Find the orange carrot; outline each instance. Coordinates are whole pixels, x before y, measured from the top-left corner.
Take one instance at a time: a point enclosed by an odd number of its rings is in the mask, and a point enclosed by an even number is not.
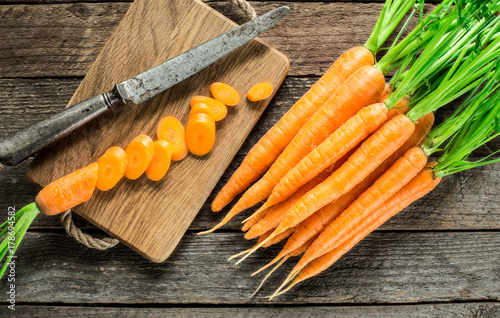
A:
[[[340,86],[325,103],[307,122],[262,178],[249,188],[229,212],[227,216],[231,217],[267,198],[281,178],[312,150],[323,141],[345,122],[365,106],[375,103],[384,89],[385,81],[383,74],[372,66],[364,66],[359,69]]]
[[[199,156],[202,156],[208,153],[213,148],[215,141],[215,123],[214,119],[207,115],[203,113],[197,113],[192,115],[191,119],[189,119],[186,128],[186,143],[189,150],[192,153]]]
[[[271,83],[267,82],[263,82],[255,85],[247,92],[247,99],[253,102],[261,101],[262,100],[266,99],[271,96],[273,92],[273,88]]]
[[[418,120],[415,126],[415,131],[405,143],[367,177],[350,191],[338,199],[319,210],[302,222],[300,224],[278,255],[269,263],[251,275],[255,275],[278,261],[302,245],[311,238],[321,233],[324,229],[330,223],[367,189],[408,150],[421,144],[434,123],[434,117],[433,113],[429,113]]]
[[[228,85],[220,82],[216,82],[210,85],[210,91],[213,97],[217,100],[223,103],[228,106],[234,106],[238,104],[240,100],[239,93],[235,89]]]
[[[370,219],[364,220],[362,226],[345,234],[348,238],[339,246],[308,264],[295,278],[289,287],[276,295],[284,293],[300,282],[316,275],[328,268],[342,256],[350,250],[361,240],[376,229],[390,218],[401,211],[409,205],[434,189],[439,183],[442,178],[434,178],[431,167],[437,163],[431,163],[425,168],[415,177],[382,205],[374,214]]]
[[[260,208],[255,211],[252,215],[242,222],[244,224],[241,231],[245,232],[248,230],[260,221],[267,213],[269,209],[260,207]]]
[[[293,169],[289,170],[277,184],[265,204],[268,206],[272,206],[288,198],[306,183],[311,180],[327,167],[332,164],[351,149],[357,145],[367,137],[386,121],[388,110],[384,103],[376,103],[375,104],[362,108],[357,114],[349,119],[338,129],[331,134],[328,138],[315,148],[296,165]]]
[[[372,53],[364,47],[354,47],[341,55],[330,68],[295,104],[250,150],[239,167],[216,197],[212,204],[212,211],[219,211],[237,195],[246,189],[264,173],[273,163],[280,154],[288,145],[309,118],[313,114],[323,105],[338,87],[358,69],[366,65],[373,65],[374,61]]]
[[[215,119],[214,117],[214,113],[211,107],[204,103],[200,103],[202,102],[195,104],[191,109],[188,120],[193,116],[191,115],[198,113],[202,113],[206,114],[211,117]],[[223,105],[224,107],[226,106],[224,105]]]
[[[94,163],[62,177],[52,182],[41,190],[36,197],[35,201],[37,206],[41,212],[47,215],[55,215],[63,212],[90,199],[95,189],[98,176],[98,163]]]
[[[369,188],[355,201],[336,219],[330,224],[324,230],[312,244],[292,271],[292,275],[296,273],[306,266],[311,261],[323,255],[339,245],[343,243],[340,239],[343,235],[371,213],[378,208],[388,199],[395,194],[421,171],[427,163],[427,158],[421,147],[414,147],[409,150],[399,159]],[[268,239],[273,237],[271,235]]]
[[[200,95],[195,95],[197,96],[193,96],[190,100],[190,106],[192,107],[197,104],[199,103],[203,103],[206,99],[211,99],[211,98],[206,96]]]
[[[221,102],[217,100],[210,98],[208,98],[199,103],[194,105],[191,110],[191,114],[194,112],[201,112],[194,109],[200,104],[202,104],[211,109],[211,114],[208,113],[204,111],[200,111],[206,113],[214,118],[215,121],[219,121],[225,118],[227,114],[228,110],[226,106]]]
[[[150,164],[146,171],[146,174],[148,178],[154,181],[158,181],[164,177],[168,170],[170,166],[172,153],[172,147],[167,141],[163,140],[156,140],[154,143],[154,155]]]
[[[386,101],[390,95],[392,91],[391,85],[388,83],[386,83],[383,91],[380,96],[378,101],[377,102],[381,103]]]
[[[151,162],[154,155],[154,142],[149,136],[145,135],[139,135],[126,147],[125,152],[128,158],[128,163],[127,168],[125,174],[128,179],[134,180],[140,177],[146,170],[149,166]]]
[[[164,117],[160,122],[157,129],[156,133],[159,140],[164,140],[168,142],[172,148],[172,156],[171,160],[176,161],[182,160],[186,156],[188,151],[186,146],[185,139],[185,130],[183,126],[176,118],[172,117]]]
[[[278,235],[289,228],[294,227],[307,218],[315,212],[329,203],[334,201],[351,190],[364,179],[384,161],[398,149],[402,146],[407,139],[412,135],[415,129],[414,123],[404,115],[398,115],[386,123],[362,143],[360,147],[349,157],[349,159],[328,178],[323,182],[310,191],[297,201],[288,211],[283,220],[268,239],[270,240],[274,235]],[[244,260],[250,253],[239,261]]]
[[[292,234],[294,230],[295,229],[290,229],[286,231],[277,236],[263,244],[262,247],[268,247],[280,242],[282,240],[286,238]],[[251,248],[243,251],[228,258],[228,262],[229,261],[240,256],[245,254],[254,249],[257,245],[261,244],[264,240],[268,238],[272,231],[269,231],[260,236],[256,245],[255,245]]]
[[[128,160],[127,155],[123,149],[119,147],[110,147],[98,161],[98,175],[96,183],[97,188],[103,191],[106,191],[114,187],[123,177],[127,169],[128,164]]]

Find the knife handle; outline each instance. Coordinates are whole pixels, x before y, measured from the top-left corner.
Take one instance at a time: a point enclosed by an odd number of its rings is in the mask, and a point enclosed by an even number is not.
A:
[[[90,98],[84,101],[69,107],[41,121],[20,130],[14,133],[0,141],[0,162],[5,165],[12,166],[19,163],[49,144],[62,137],[108,110],[115,105],[123,102],[116,90],[116,89]]]

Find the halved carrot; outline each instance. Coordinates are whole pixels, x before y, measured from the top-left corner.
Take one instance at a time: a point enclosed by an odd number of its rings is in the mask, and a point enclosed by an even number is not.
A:
[[[210,91],[213,97],[217,100],[223,103],[228,106],[233,106],[237,105],[240,99],[239,93],[235,89],[228,85],[224,83],[218,82],[214,82],[210,87]]]
[[[98,163],[93,163],[85,167],[62,177],[52,182],[41,190],[38,194],[35,200],[36,204],[42,213],[49,215],[55,215],[63,212],[90,199],[95,188],[98,175]]]
[[[128,164],[127,169],[125,173],[126,177],[132,180],[139,178],[146,170],[149,166],[152,160],[154,153],[154,145],[153,141],[149,136],[145,135],[139,135],[129,144],[125,150],[128,158]]]
[[[263,82],[255,85],[247,92],[247,99],[253,102],[260,101],[266,99],[272,95],[273,91],[273,87],[271,83],[267,82]]]
[[[146,174],[148,178],[154,181],[158,181],[164,177],[168,170],[170,166],[172,153],[172,147],[167,141],[163,140],[156,140],[154,143],[154,155],[152,160],[149,166],[146,171]]]
[[[187,149],[185,141],[185,130],[183,126],[180,121],[173,117],[168,116],[162,119],[158,125],[156,133],[159,140],[165,140],[171,145],[172,149],[172,160],[177,161],[182,160],[187,154]]]
[[[119,147],[110,147],[98,161],[98,175],[96,185],[101,191],[106,191],[114,187],[123,177],[127,169],[128,163],[128,159],[127,155],[123,149]]]
[[[207,115],[203,113],[197,113],[192,115],[187,124],[186,129],[186,141],[187,147],[191,153],[200,156],[207,154],[213,148],[215,141],[215,123],[214,119]]]
[[[188,120],[192,117],[193,114],[199,113],[203,113],[208,115],[213,118],[214,118],[214,113],[211,107],[204,103],[200,102],[192,106]]]

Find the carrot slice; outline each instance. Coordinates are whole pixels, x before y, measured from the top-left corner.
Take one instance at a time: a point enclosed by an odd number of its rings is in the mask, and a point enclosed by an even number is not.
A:
[[[182,124],[176,118],[172,117],[164,117],[160,122],[157,129],[157,138],[160,140],[165,140],[171,145],[172,149],[172,156],[171,160],[176,161],[182,160],[187,154],[187,149],[185,141],[185,130]]]
[[[148,178],[154,181],[158,181],[164,177],[168,170],[170,166],[172,153],[172,147],[167,141],[163,140],[158,140],[154,142],[154,155],[150,165],[149,166],[146,171],[146,174]]]
[[[267,82],[263,82],[255,85],[247,92],[247,99],[253,102],[261,101],[262,100],[266,99],[271,96],[273,92],[273,88],[271,83]]]
[[[128,159],[127,155],[123,149],[119,147],[110,147],[98,161],[98,175],[96,185],[101,191],[106,191],[114,187],[123,177],[127,169],[128,163]]]
[[[128,179],[134,180],[140,177],[146,170],[150,164],[152,160],[154,153],[154,145],[153,141],[149,136],[145,135],[139,135],[129,144],[125,150],[128,158],[128,164],[127,169],[125,174]]]
[[[240,99],[239,93],[235,89],[228,85],[224,83],[218,82],[214,82],[210,87],[210,91],[213,97],[217,100],[223,103],[228,106],[233,106],[237,105]]]
[[[200,95],[195,95],[197,96],[193,96],[190,101],[190,106],[192,107],[197,104],[202,102],[206,99],[207,99],[211,98],[206,96]]]
[[[198,114],[193,114],[191,118],[188,122],[186,128],[186,143],[188,148],[190,152],[196,155],[201,156],[207,154],[213,148],[215,141],[215,121],[209,116],[203,113],[196,113]]]
[[[73,172],[54,181],[42,189],[38,194],[35,200],[36,204],[42,213],[49,215],[55,215],[63,212],[90,199],[95,188],[98,175],[98,163],[94,163],[83,168]]]
[[[200,103],[195,104],[191,109],[190,113],[189,118],[191,118],[193,114],[200,113],[204,113],[215,119],[214,112],[210,106],[204,103],[200,102]],[[224,104],[223,107],[226,107]]]

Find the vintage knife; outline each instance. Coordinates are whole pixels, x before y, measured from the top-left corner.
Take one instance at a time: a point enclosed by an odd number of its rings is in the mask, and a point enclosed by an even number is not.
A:
[[[282,19],[289,11],[289,7],[283,6],[256,18],[192,49],[185,52],[165,62],[134,77],[116,85],[111,91],[90,98],[82,102],[72,106],[39,122],[18,131],[0,141],[0,163],[7,165],[15,165],[49,144],[72,131],[118,104],[130,102],[140,104],[200,71],[270,28]]]

